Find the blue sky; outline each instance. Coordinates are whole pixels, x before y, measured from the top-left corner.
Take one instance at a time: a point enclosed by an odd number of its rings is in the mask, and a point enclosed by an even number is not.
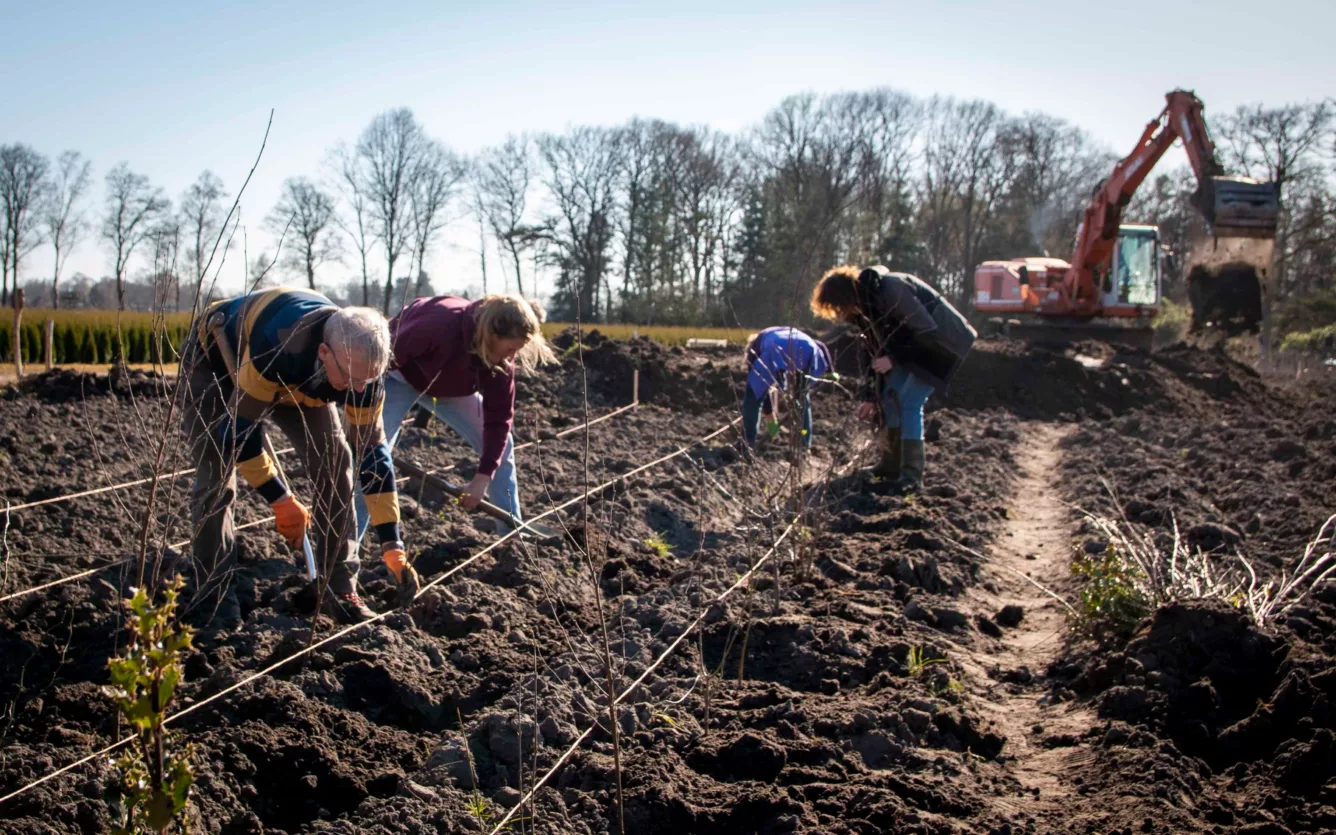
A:
[[[123,159],[176,198],[203,168],[211,168],[235,191],[252,163],[270,108],[276,110],[269,147],[243,202],[251,255],[271,244],[259,226],[287,176],[318,174],[326,151],[339,140],[352,141],[374,115],[393,106],[410,106],[430,133],[460,152],[474,152],[514,132],[560,130],[572,124],[618,124],[636,115],[737,131],[755,123],[785,95],[893,86],[918,95],[942,94],[990,99],[1012,113],[1041,110],[1078,124],[1121,153],[1129,148],[1172,87],[1194,88],[1212,114],[1252,101],[1274,104],[1336,96],[1336,1],[1198,3],[1170,0],[1091,4],[1064,2],[682,2],[633,8],[613,3],[287,2],[60,3],[0,1],[5,47],[0,56],[5,95],[0,110],[0,142],[23,141],[52,156],[70,147],[92,158],[99,187],[106,170]],[[439,290],[477,283],[476,231],[463,221],[450,232],[450,245],[427,265]],[[66,273],[106,274],[108,255],[92,237],[71,258]],[[25,277],[48,273],[51,258],[44,247],[25,263]],[[240,287],[240,257],[223,281]]]

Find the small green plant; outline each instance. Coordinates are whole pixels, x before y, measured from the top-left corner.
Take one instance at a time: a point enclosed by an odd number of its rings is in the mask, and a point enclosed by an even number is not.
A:
[[[675,547],[664,539],[660,533],[654,532],[651,536],[643,540],[643,544],[659,557],[666,557],[673,551]]]
[[[470,794],[465,803],[467,814],[472,817],[484,831],[491,831],[498,816],[494,804],[485,797],[475,788]],[[500,827],[499,831],[506,832],[514,831],[515,823],[522,823],[528,820],[528,816],[515,816]]]
[[[116,705],[123,719],[134,729],[135,739],[128,751],[115,762],[122,790],[118,813],[119,822],[112,830],[119,835],[139,835],[143,833],[164,833],[175,823],[185,832],[186,807],[193,779],[192,748],[170,745],[164,719],[183,676],[181,654],[191,646],[193,630],[176,622],[175,609],[184,580],[179,575],[165,590],[163,602],[155,607],[146,589],[138,589],[127,603],[131,639],[123,654],[108,661],[111,685],[104,689]]]
[[[1110,545],[1104,552],[1079,558],[1073,564],[1073,574],[1080,580],[1079,604],[1077,608],[1076,626],[1078,630],[1093,638],[1111,636],[1124,640],[1130,638],[1138,623],[1150,612],[1151,604],[1142,590],[1134,563],[1120,556],[1114,546]]]
[[[466,802],[466,808],[470,816],[472,816],[482,828],[486,829],[496,817],[495,813],[492,809],[490,802],[475,789]]]
[[[940,696],[944,694],[949,694],[957,696],[962,695],[964,691],[963,684],[953,676],[946,675],[944,684],[940,676],[935,680],[929,683],[929,692],[934,696]]]
[[[912,646],[907,654],[905,663],[906,669],[909,675],[916,678],[922,675],[930,666],[945,663],[946,658],[936,659],[929,657],[922,646]]]

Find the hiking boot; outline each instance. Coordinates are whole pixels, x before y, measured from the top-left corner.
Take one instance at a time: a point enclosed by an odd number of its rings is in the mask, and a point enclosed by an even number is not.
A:
[[[326,612],[340,622],[349,625],[363,622],[376,617],[376,613],[366,606],[360,597],[355,579],[347,569],[341,566],[336,568],[326,588],[323,604]]]
[[[900,476],[895,486],[897,491],[904,494],[921,492],[925,462],[925,453],[924,440],[902,440],[901,445],[901,459]]]

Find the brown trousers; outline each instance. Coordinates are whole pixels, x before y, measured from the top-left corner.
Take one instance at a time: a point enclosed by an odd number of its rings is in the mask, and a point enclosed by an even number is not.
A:
[[[191,460],[197,467],[190,498],[193,550],[198,589],[224,591],[235,565],[235,528],[232,506],[236,496],[237,482],[235,453],[225,461],[216,439],[220,422],[233,419],[228,410],[233,388],[231,378],[216,376],[195,339],[189,339],[183,364],[184,384],[180,386],[182,425]],[[274,406],[267,416],[289,439],[312,483],[314,493],[308,506],[312,515],[308,533],[318,569],[327,580],[335,572],[349,572],[355,580],[360,565],[354,534],[352,454],[333,404],[319,407]]]

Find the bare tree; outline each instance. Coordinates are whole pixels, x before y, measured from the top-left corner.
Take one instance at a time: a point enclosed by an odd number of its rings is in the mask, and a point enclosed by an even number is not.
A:
[[[1253,177],[1274,182],[1282,210],[1277,232],[1276,282],[1282,287],[1288,287],[1291,264],[1299,254],[1294,249],[1295,234],[1295,208],[1326,196],[1327,182],[1323,156],[1336,148],[1336,103],[1325,101],[1316,103],[1292,104],[1271,108],[1258,104],[1241,106],[1232,114],[1215,120],[1226,147],[1226,167]]]
[[[0,287],[3,287],[3,295],[0,295],[0,303],[8,303],[10,264],[9,254],[10,250],[10,243],[7,220],[3,212],[0,212],[0,274],[3,278]]]
[[[1000,133],[997,153],[1008,155],[1016,161],[1015,176],[1011,189],[1011,214],[1026,226],[1019,231],[1028,236],[1034,247],[1065,257],[1074,237],[1080,210],[1089,200],[1094,187],[1112,170],[1116,158],[1111,152],[1097,147],[1086,133],[1058,118],[1040,113],[1028,113],[1005,124]]]
[[[411,214],[413,275],[418,278],[414,293],[420,295],[424,287],[425,259],[436,235],[447,224],[446,208],[467,173],[467,167],[463,161],[441,143],[424,137],[417,153],[417,170],[410,183],[410,206]]]
[[[278,236],[286,230],[289,246],[279,262],[283,268],[305,275],[310,290],[316,290],[315,274],[318,267],[326,262],[340,259],[342,252],[342,241],[335,228],[335,215],[333,198],[312,181],[302,177],[287,179],[284,183],[281,198],[266,220],[267,227]]]
[[[374,233],[386,252],[387,274],[382,312],[388,315],[394,288],[394,267],[412,237],[412,217],[411,198],[420,169],[420,158],[424,143],[423,131],[409,108],[398,108],[378,115],[359,137],[356,152],[359,161],[358,172],[362,179],[360,186],[368,201]]]
[[[972,301],[969,278],[978,259],[982,239],[988,231],[994,205],[1008,187],[1015,174],[1016,159],[1000,147],[1000,134],[1004,126],[1004,114],[993,104],[978,100],[969,101],[935,98],[928,104],[928,124],[924,148],[924,169],[921,186],[924,210],[921,216],[925,225],[933,271],[932,277],[943,292],[956,299],[963,310]]]
[[[514,265],[517,291],[524,295],[521,261],[523,252],[533,245],[534,228],[523,221],[533,172],[532,141],[526,136],[510,136],[500,147],[487,150],[478,161],[474,171],[476,201],[480,215],[484,217],[493,234],[509,255]]]
[[[152,251],[152,281],[154,300],[151,308],[155,311],[165,311],[170,301],[169,296],[180,291],[180,251],[182,236],[181,216],[167,208],[153,225],[148,236]]]
[[[81,204],[91,184],[91,162],[83,158],[78,151],[69,150],[62,153],[50,178],[47,196],[40,213],[41,222],[54,251],[54,262],[52,282],[52,307],[59,308],[59,281],[64,266],[69,255],[88,231],[89,226],[85,212]]]
[[[267,252],[262,251],[250,260],[247,269],[248,284],[246,289],[250,292],[260,289],[264,289],[276,285],[271,275],[273,268],[278,262],[278,257],[271,255]]]
[[[549,221],[549,239],[556,249],[561,272],[558,304],[570,305],[566,315],[578,312],[582,318],[597,320],[599,316],[598,294],[609,265],[617,204],[617,186],[621,165],[621,134],[617,130],[580,126],[561,136],[548,135],[539,139],[539,148],[547,167],[545,182],[555,201],[558,214]]]
[[[868,128],[859,169],[863,177],[858,187],[860,210],[846,223],[850,263],[881,263],[902,268],[915,268],[909,230],[913,223],[914,208],[910,195],[915,165],[918,159],[917,140],[922,129],[923,107],[917,100],[905,93],[888,88],[878,88],[866,94]]]
[[[689,321],[692,312],[685,308],[681,294],[683,267],[680,259],[677,202],[687,154],[692,146],[689,134],[668,122],[634,119],[620,131],[620,190],[624,196],[624,207],[618,214],[623,246],[623,316],[650,324],[660,321]]]
[[[226,218],[223,205],[227,197],[221,179],[206,169],[185,191],[181,199],[180,217],[187,243],[186,255],[191,269],[192,291],[188,294],[192,299],[195,295],[194,289],[202,283],[214,243],[218,240],[219,231]],[[181,288],[178,280],[175,290],[175,306],[179,311],[181,304]]]
[[[480,267],[481,271],[482,291],[484,296],[488,295],[488,280],[486,251],[487,247],[486,228],[486,214],[483,204],[482,192],[475,175],[473,179],[472,197],[473,201],[472,209],[478,224]]]
[[[106,211],[101,233],[113,253],[118,309],[125,310],[125,278],[129,262],[137,246],[145,240],[159,216],[168,210],[169,205],[160,188],[152,186],[147,177],[131,171],[124,161],[109,171],[106,177]]]
[[[3,213],[6,238],[6,275],[12,278],[14,290],[19,288],[21,263],[41,242],[40,212],[44,198],[49,161],[30,146],[17,143],[0,146],[0,209]],[[0,288],[0,303],[9,304],[11,285],[6,281]]]
[[[719,133],[705,128],[682,134],[680,141],[684,147],[682,175],[677,179],[676,220],[681,233],[681,245],[690,277],[690,285],[694,307],[709,320],[714,292],[715,267],[722,231],[719,218],[728,214],[735,201],[735,183],[738,173],[731,154],[731,146],[727,138]]]
[[[368,258],[372,242],[370,203],[364,187],[365,177],[361,170],[362,160],[344,144],[340,143],[330,154],[327,164],[338,191],[348,205],[352,217],[346,218],[336,211],[333,220],[352,240],[360,258],[362,285],[362,306],[369,306],[372,302]]]
[[[860,178],[859,164],[865,157],[867,134],[873,127],[867,99],[858,94],[843,94],[822,99],[810,95],[790,96],[767,115],[751,139],[752,162],[767,179],[766,188],[772,193],[769,211],[771,253],[768,260],[775,291],[762,300],[757,311],[771,321],[791,321],[800,312],[802,295],[823,269],[841,255],[835,221],[852,205]]]

